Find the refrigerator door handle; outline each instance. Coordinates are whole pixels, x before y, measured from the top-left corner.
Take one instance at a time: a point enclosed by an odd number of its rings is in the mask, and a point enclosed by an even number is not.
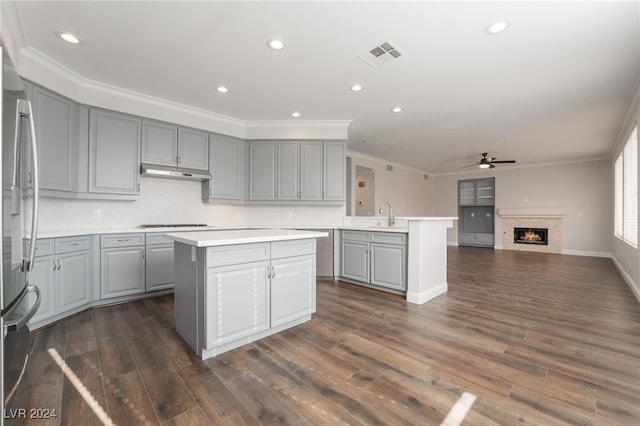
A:
[[[29,125],[31,145],[32,163],[33,198],[32,218],[31,227],[31,241],[29,254],[23,269],[28,272],[33,270],[35,255],[37,238],[39,207],[39,168],[36,135],[32,107],[30,102],[25,100],[19,99],[18,101],[17,110],[21,117],[28,119]]]
[[[27,287],[27,291],[25,295],[29,293],[36,293],[36,300],[34,304],[23,316],[19,318],[14,320],[10,320],[6,321],[4,325],[3,336],[6,338],[7,334],[17,332],[21,328],[26,325],[29,320],[33,317],[39,308],[41,301],[41,296],[39,288],[35,285],[30,285]]]

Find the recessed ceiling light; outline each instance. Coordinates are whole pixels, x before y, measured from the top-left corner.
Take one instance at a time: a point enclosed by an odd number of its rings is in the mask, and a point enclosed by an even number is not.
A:
[[[58,36],[65,41],[71,44],[77,44],[79,43],[79,39],[74,35],[70,33],[65,33],[67,32],[63,33],[58,33]]]
[[[222,93],[228,93],[228,88],[224,86],[219,86],[215,89],[219,92]]]
[[[267,44],[271,49],[276,50],[282,50],[284,47],[284,42],[278,39],[271,39],[267,41]]]
[[[391,109],[391,112],[397,113],[402,111],[402,108],[400,107],[395,107]]]
[[[498,21],[485,28],[485,33],[489,35],[492,35],[500,33],[506,30],[509,26],[509,22],[507,21]]]
[[[301,114],[298,112],[292,112],[291,116],[296,118],[300,117]]]
[[[367,142],[364,140],[358,140],[357,143],[360,144],[364,144]]]
[[[362,86],[358,84],[355,84],[350,87],[350,90],[354,92],[358,92],[362,90],[363,88]]]

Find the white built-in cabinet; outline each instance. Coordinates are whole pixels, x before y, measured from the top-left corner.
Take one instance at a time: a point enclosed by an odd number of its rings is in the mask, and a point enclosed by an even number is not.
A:
[[[145,235],[141,233],[134,233],[130,234],[114,234],[101,236],[101,280],[101,295],[102,299],[141,293],[145,292]]]
[[[358,283],[398,292],[404,292],[407,288],[407,235],[406,233],[342,230],[341,235],[341,276]]]
[[[345,190],[346,174],[345,165],[346,157],[344,141],[249,141],[249,201],[281,201],[285,202],[300,201],[313,202],[318,201],[322,202],[333,201],[341,202],[345,200]]]
[[[139,177],[141,129],[141,120],[129,115],[92,108],[89,113],[89,192],[135,195],[139,194]]]
[[[42,239],[37,241],[36,252],[34,267],[30,275],[30,282],[38,286],[41,294],[41,303],[39,309],[30,321],[31,324],[70,312],[87,305],[93,300],[92,271],[93,260],[92,253],[92,236],[67,237],[52,239]]]
[[[209,140],[209,159],[211,179],[203,182],[202,187],[202,195],[203,201],[208,202],[238,203],[243,201],[245,192],[244,189],[245,182],[244,175],[246,169],[245,162],[245,140],[217,134],[211,134]]]
[[[209,150],[208,133],[199,130],[181,127],[173,124],[148,120],[142,120],[142,163],[200,170],[208,170],[209,166],[208,161]]]

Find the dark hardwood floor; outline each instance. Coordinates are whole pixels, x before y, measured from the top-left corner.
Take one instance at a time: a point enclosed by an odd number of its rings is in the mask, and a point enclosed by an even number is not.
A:
[[[88,425],[111,421],[122,425],[147,424],[203,425],[218,424],[388,424],[453,425],[458,423],[473,425],[553,425],[557,424],[640,425],[640,305],[609,259],[457,247],[449,249],[448,270],[449,292],[421,306],[406,303],[402,297],[339,282],[318,281],[317,312],[308,323],[202,362],[175,332],[171,295],[87,311],[35,333],[30,367],[16,400],[18,408],[56,410],[57,417],[49,420],[23,419],[6,423]],[[57,353],[79,382],[76,387],[56,362]],[[93,402],[87,402],[80,394],[87,393]],[[471,407],[464,418],[465,403]]]

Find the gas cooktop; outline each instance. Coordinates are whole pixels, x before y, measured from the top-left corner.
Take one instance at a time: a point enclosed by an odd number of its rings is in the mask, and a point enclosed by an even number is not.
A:
[[[205,224],[143,224],[139,226],[141,227],[139,228],[162,228],[181,227],[206,227],[209,225]]]

